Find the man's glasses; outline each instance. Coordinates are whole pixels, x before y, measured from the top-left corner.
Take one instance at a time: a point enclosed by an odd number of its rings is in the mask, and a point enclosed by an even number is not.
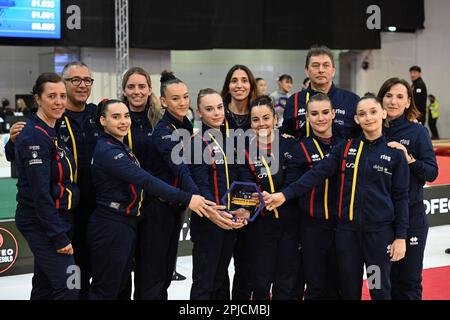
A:
[[[70,81],[72,85],[77,86],[81,85],[81,81],[82,83],[83,81],[86,86],[90,86],[93,84],[94,80],[95,79],[89,78],[85,78],[74,77],[65,79],[66,81]]]

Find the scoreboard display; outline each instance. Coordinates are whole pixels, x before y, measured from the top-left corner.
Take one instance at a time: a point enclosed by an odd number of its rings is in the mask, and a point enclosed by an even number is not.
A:
[[[57,39],[61,39],[61,7],[60,0],[0,0],[0,37],[28,38]]]

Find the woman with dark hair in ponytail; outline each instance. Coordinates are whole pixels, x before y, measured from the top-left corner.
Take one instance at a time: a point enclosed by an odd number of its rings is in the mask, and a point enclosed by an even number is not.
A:
[[[92,281],[88,299],[117,299],[126,285],[131,269],[132,258],[136,239],[136,227],[140,212],[144,191],[151,195],[161,198],[174,203],[181,203],[200,214],[204,214],[208,203],[203,197],[179,190],[169,185],[140,168],[139,161],[123,141],[130,128],[131,122],[129,110],[125,104],[118,100],[103,100],[98,107],[96,121],[103,129],[95,149],[91,165],[91,170],[96,198],[96,207],[90,219],[88,227],[88,241],[90,245],[92,264]]]
[[[72,275],[68,273],[69,267],[76,265],[73,256],[74,252],[71,241],[73,210],[78,204],[79,196],[79,191],[74,181],[74,173],[76,169],[74,157],[58,134],[57,121],[64,113],[67,100],[66,88],[61,77],[54,73],[43,73],[37,79],[33,89],[33,94],[38,108],[36,113],[31,114],[24,128],[15,143],[15,157],[18,179],[17,209],[15,221],[18,228],[26,240],[34,256],[34,266],[33,285],[31,295],[31,300],[68,300],[78,299],[79,289],[69,289],[67,285],[68,277]]]
[[[139,243],[140,250],[135,282],[138,286],[135,291],[135,299],[154,300],[167,300],[167,290],[171,283],[176,261],[179,236],[184,218],[185,206],[172,201],[168,201],[162,197],[151,197],[145,210],[144,218],[141,222],[139,232],[140,236]],[[193,194],[200,194],[198,189],[190,174],[188,166],[182,161],[182,144],[172,139],[177,135],[189,140],[193,130],[192,125],[186,116],[189,109],[190,100],[187,86],[170,72],[164,71],[161,75],[161,104],[166,109],[162,118],[155,127],[151,139],[151,145],[146,149],[145,165],[154,175],[167,183]],[[208,204],[213,206],[216,204],[208,201]],[[190,141],[183,141],[184,144]]]

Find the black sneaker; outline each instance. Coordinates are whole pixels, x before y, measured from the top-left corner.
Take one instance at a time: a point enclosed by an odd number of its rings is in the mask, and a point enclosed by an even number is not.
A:
[[[446,254],[450,254],[450,248],[447,248],[445,251]]]
[[[186,277],[182,275],[175,271],[174,272],[172,278],[173,281],[182,281],[186,279]]]

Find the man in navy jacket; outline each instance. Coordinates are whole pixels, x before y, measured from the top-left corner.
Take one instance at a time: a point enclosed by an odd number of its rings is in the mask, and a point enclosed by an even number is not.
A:
[[[354,117],[356,108],[359,98],[356,94],[336,87],[333,82],[336,70],[334,61],[333,54],[327,47],[322,46],[311,48],[308,53],[305,66],[305,72],[311,81],[306,90],[299,91],[291,96],[288,100],[285,107],[283,124],[281,130],[282,133],[286,133],[300,139],[309,135],[311,130],[305,116],[306,112],[306,104],[310,97],[319,91],[328,95],[336,111],[336,115],[333,125],[333,132],[336,137],[341,137],[346,139],[358,136],[360,129],[354,121]]]

